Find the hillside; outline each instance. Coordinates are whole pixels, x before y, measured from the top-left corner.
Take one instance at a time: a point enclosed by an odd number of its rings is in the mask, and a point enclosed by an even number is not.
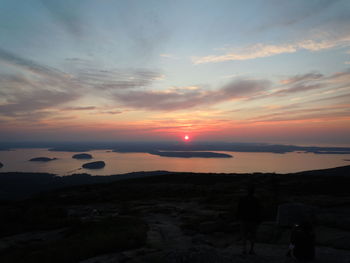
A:
[[[40,191],[45,190],[42,183],[46,180],[46,186],[51,185],[50,191],[35,195],[28,199],[1,202],[1,216],[0,262],[192,262],[287,262],[284,255],[288,246],[290,231],[290,226],[281,225],[276,219],[278,207],[283,204],[301,204],[311,212],[316,233],[318,262],[346,262],[350,255],[350,230],[349,226],[350,204],[350,195],[348,189],[350,182],[350,166],[331,169],[303,172],[285,175],[273,174],[203,174],[163,172],[132,174],[104,178],[86,175],[80,175],[57,178],[53,175],[33,175],[32,185],[42,186]],[[257,186],[256,193],[263,205],[263,221],[258,230],[257,256],[240,256],[239,223],[236,219],[237,203],[247,185],[253,183]],[[54,190],[52,186],[58,182],[61,189]],[[9,174],[1,174],[0,178],[10,178]],[[20,175],[29,181],[30,175]],[[7,188],[12,184],[8,181]]]

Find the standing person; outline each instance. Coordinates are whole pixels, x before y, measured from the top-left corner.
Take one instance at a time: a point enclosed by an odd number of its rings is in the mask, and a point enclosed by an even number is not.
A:
[[[248,187],[247,195],[241,198],[238,205],[238,209],[237,213],[238,219],[241,223],[241,237],[243,241],[243,250],[242,252],[244,255],[247,254],[247,240],[251,241],[250,242],[249,254],[253,255],[255,254],[254,247],[257,229],[258,225],[261,221],[261,208],[259,200],[254,196],[255,190],[254,184]]]
[[[290,251],[288,255],[292,254],[293,257],[300,261],[310,261],[314,260],[315,256],[315,234],[311,223],[307,221],[303,221],[300,225],[296,225],[293,230],[291,236],[291,242]]]

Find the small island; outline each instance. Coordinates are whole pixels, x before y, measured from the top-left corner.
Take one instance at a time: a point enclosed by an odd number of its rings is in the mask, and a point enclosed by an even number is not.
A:
[[[4,166],[0,161],[0,168],[2,168]]]
[[[85,153],[79,153],[81,154],[76,154],[72,156],[72,158],[77,159],[91,159],[93,158],[92,155]]]
[[[57,159],[57,158],[41,157],[35,157],[37,158],[33,158],[28,161],[35,162],[47,162],[52,161]]]
[[[234,157],[228,154],[212,152],[189,151],[188,151],[151,151],[150,154],[166,157],[170,157],[187,158],[231,158]]]
[[[105,162],[103,161],[95,161],[97,162],[92,162],[83,164],[82,167],[86,169],[100,169],[104,167],[105,167]]]

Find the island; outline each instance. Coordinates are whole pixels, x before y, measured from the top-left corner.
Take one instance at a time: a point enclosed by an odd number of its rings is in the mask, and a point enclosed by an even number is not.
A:
[[[85,153],[79,153],[81,154],[76,154],[72,156],[72,158],[77,159],[91,159],[93,158],[92,155]]]
[[[188,151],[150,151],[149,153],[151,154],[160,156],[164,157],[168,157],[187,158],[232,158],[233,156],[228,154],[212,152]]]
[[[35,157],[37,158],[33,158],[28,161],[35,162],[47,162],[52,161],[57,159],[57,158],[41,157]]]
[[[100,169],[104,167],[105,166],[105,162],[103,161],[95,161],[97,162],[92,162],[83,164],[82,167],[88,169]]]

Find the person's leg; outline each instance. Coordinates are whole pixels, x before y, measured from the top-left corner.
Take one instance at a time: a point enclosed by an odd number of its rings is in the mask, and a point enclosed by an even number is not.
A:
[[[249,254],[254,255],[255,253],[254,248],[256,235],[257,225],[255,223],[251,223],[249,227],[250,241],[250,247]]]

